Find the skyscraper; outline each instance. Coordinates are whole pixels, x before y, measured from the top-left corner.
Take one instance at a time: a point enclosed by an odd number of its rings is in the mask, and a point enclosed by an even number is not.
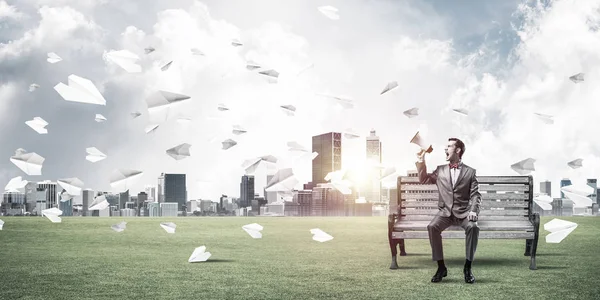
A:
[[[247,207],[251,206],[252,202],[253,199],[254,201],[254,176],[252,175],[243,175],[241,179],[240,188],[240,207]]]
[[[119,210],[122,209],[126,208],[125,203],[126,205],[126,202],[130,201],[129,198],[129,190],[126,191],[119,194]]]
[[[560,182],[560,186],[561,188],[565,186],[568,186],[572,184],[570,179],[566,178],[563,178]],[[565,196],[563,192],[561,190],[561,199],[565,199]]]
[[[187,200],[186,183],[186,174],[164,174],[164,173],[160,175],[164,178],[164,196],[164,203],[178,203],[177,210],[179,211],[183,210]]]
[[[88,209],[90,204],[92,204],[94,197],[94,191],[89,189],[86,189],[82,191],[82,216],[90,216],[89,211]]]
[[[540,193],[544,193],[551,197],[551,182],[549,181],[542,181],[544,182],[540,182]]]
[[[159,203],[160,203],[164,202],[164,198],[165,190],[164,192],[165,186],[165,174],[163,173],[162,172],[158,179],[157,192],[157,198],[154,200],[156,201]]]
[[[382,145],[374,129],[372,129],[369,136],[366,139],[366,156],[368,169],[367,184],[366,182],[365,197],[368,202],[381,202],[381,184],[380,180],[381,174],[381,170],[379,167],[382,161]]]
[[[312,183],[315,187],[319,183],[326,183],[325,176],[330,172],[342,169],[342,142],[341,133],[330,132],[312,137],[312,151],[318,153],[318,156],[312,160]]]
[[[46,190],[47,191],[46,196],[46,207],[48,208],[57,207],[57,183],[47,180],[42,182],[38,182],[38,191]]]

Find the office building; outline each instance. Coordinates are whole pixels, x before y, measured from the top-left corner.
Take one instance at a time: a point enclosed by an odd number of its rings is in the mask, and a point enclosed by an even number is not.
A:
[[[382,161],[382,145],[379,138],[376,134],[376,130],[372,129],[369,136],[366,137],[366,157],[368,172],[364,196],[368,202],[377,203],[381,203],[381,168],[380,168]]]
[[[545,194],[551,197],[552,197],[551,190],[551,182],[549,181],[542,181],[544,182],[540,182],[540,193]]]
[[[157,202],[150,202],[152,203],[148,203],[147,208],[148,206],[148,216],[151,217],[159,217],[160,215],[160,204]]]
[[[157,196],[156,194],[157,190],[156,186],[150,185],[146,185],[145,188],[145,192],[147,195],[147,200],[151,200],[151,202],[158,201]]]
[[[183,210],[187,200],[186,179],[186,174],[170,174],[162,173],[159,179],[159,203],[177,203],[177,210],[181,211]]]
[[[26,209],[27,212],[32,213],[35,209],[36,204],[37,200],[37,183],[35,182],[28,182],[25,187],[24,189],[25,193]]]
[[[298,205],[296,210],[297,216],[311,216],[312,212],[312,205],[311,207],[312,201],[313,191],[311,190],[299,190],[301,191],[296,191],[294,192],[293,203],[297,203]]]
[[[330,132],[312,137],[312,152],[317,152],[318,156],[312,160],[312,185],[316,186],[319,183],[326,183],[325,177],[328,173],[342,169],[342,133]]]
[[[178,208],[179,204],[175,202],[163,202],[165,203],[160,203],[160,211],[161,217],[177,217],[178,213]],[[166,194],[165,195],[165,199],[167,199]]]
[[[93,203],[94,197],[94,191],[90,189],[84,189],[82,192],[82,211],[81,215],[84,216],[90,216],[89,211],[89,205]]]
[[[56,207],[58,206],[57,201],[57,195],[58,197],[57,188],[57,183],[47,180],[42,182],[38,182],[37,186],[37,190],[40,191],[45,190],[47,191],[46,196],[46,207],[49,208]]]
[[[241,179],[240,188],[240,207],[247,207],[251,206],[252,202],[250,201],[254,200],[255,192],[254,180],[254,176],[252,175],[243,175]]]
[[[119,209],[123,209],[126,208],[126,203],[130,201],[129,190],[126,191],[119,194],[119,202],[118,207]]]
[[[59,201],[59,205],[58,209],[62,211],[62,215],[60,216],[73,216],[73,200],[72,198],[66,201]]]
[[[26,205],[26,197],[24,193],[18,192],[5,192],[3,195],[3,199],[1,205],[1,215],[23,215],[25,211]]]
[[[120,216],[123,217],[132,217],[136,216],[135,211],[134,209],[126,208],[120,210]]]

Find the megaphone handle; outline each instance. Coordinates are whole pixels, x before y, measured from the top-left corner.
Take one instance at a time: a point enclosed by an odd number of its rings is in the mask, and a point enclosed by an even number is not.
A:
[[[430,147],[426,150],[427,153],[431,153],[433,150],[432,146],[428,146]]]

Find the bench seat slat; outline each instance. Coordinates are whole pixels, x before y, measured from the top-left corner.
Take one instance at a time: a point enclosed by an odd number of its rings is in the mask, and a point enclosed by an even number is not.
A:
[[[477,176],[477,181],[478,179],[479,184],[512,184],[510,183],[517,184],[529,184],[529,176]],[[418,183],[419,181],[418,177],[406,176],[399,176],[398,179],[403,183]]]
[[[529,221],[502,221],[485,220],[477,222],[481,232],[482,231],[531,231],[534,229],[533,224]],[[427,231],[427,226],[431,221],[417,221],[399,220],[394,225],[394,231],[410,230],[415,231]],[[454,231],[465,231],[459,226],[452,226],[445,230]]]
[[[479,219],[480,221],[485,220],[512,221],[527,221],[530,219],[526,216],[505,216],[502,215],[498,216],[480,216]],[[401,215],[401,220],[420,220],[431,221],[434,217],[434,215]]]
[[[527,201],[497,201],[483,200],[481,204],[481,210],[493,208],[527,208],[529,204]],[[437,208],[438,203],[438,199],[433,201],[402,201],[401,204],[403,208],[428,207]]]
[[[525,193],[480,193],[483,200],[525,200],[529,199],[529,195]],[[438,199],[440,194],[436,191],[435,193],[401,193],[400,196],[402,200],[407,200],[428,199]]]
[[[512,209],[508,210],[480,210],[479,215],[480,216],[500,215],[505,216],[523,216],[528,214],[528,211],[524,209]],[[439,209],[415,209],[412,208],[408,209],[404,209],[401,211],[402,215],[436,215],[439,211]]]
[[[535,236],[535,232],[515,231],[480,231],[479,235],[479,239],[533,239]],[[424,231],[409,231],[405,232],[392,232],[392,239],[429,239],[428,232]],[[465,234],[463,230],[463,232],[457,231],[443,231],[442,234],[442,238],[449,239],[465,239]]]
[[[528,185],[507,184],[497,185],[493,185],[479,184],[479,191],[511,192],[524,192],[529,191]],[[437,186],[432,184],[405,184],[403,183],[400,190],[403,191],[427,192],[438,193]]]

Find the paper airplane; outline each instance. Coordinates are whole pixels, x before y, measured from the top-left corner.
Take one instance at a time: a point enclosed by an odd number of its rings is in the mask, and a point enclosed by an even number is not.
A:
[[[287,169],[282,169],[277,172],[271,179],[267,184],[265,191],[270,192],[282,192],[291,191],[299,182],[295,176],[291,168],[285,168]]]
[[[228,139],[222,142],[222,150],[226,150],[238,144],[237,143],[237,142],[231,139]]]
[[[297,76],[299,76],[308,70],[314,67],[314,63],[311,63],[311,64],[299,71],[296,75]]]
[[[102,210],[106,209],[110,205],[105,196],[106,195],[99,195],[101,196],[96,196],[91,204],[90,203],[88,209],[91,210]]]
[[[171,61],[169,62],[163,66],[161,67],[161,71],[167,71],[170,67],[173,62],[174,61]]]
[[[280,73],[273,69],[271,69],[267,70],[258,72],[259,74],[267,76],[273,78],[278,78],[280,74]]]
[[[251,237],[255,239],[259,239],[262,238],[262,234],[263,233],[259,232],[263,230],[263,226],[260,225],[256,223],[251,223],[253,224],[250,224],[242,226],[242,229],[248,233]]]
[[[252,61],[248,61],[246,67],[247,69],[252,71],[253,70],[260,69],[261,67],[260,65]]]
[[[329,241],[333,239],[333,236],[330,235],[318,228],[315,228],[310,230],[310,233],[313,234],[313,235],[312,239],[314,240],[322,243],[323,242]]]
[[[217,108],[220,111],[227,111],[230,109],[224,104],[220,103]]]
[[[567,165],[573,169],[576,169],[582,167],[582,163],[583,159],[579,158],[577,159],[576,159],[567,163]]]
[[[322,7],[318,7],[318,11],[322,13],[323,15],[332,20],[339,20],[340,18],[340,16],[338,14],[338,9],[332,6],[320,6]]]
[[[293,116],[295,115],[296,107],[292,105],[282,105],[284,106],[280,106],[285,114],[289,116]]]
[[[535,171],[535,169],[534,164],[536,160],[532,158],[526,158],[528,159],[523,160],[512,165],[511,166],[512,169],[521,175],[528,175],[531,171]]]
[[[178,123],[185,126],[189,125],[191,123],[192,119],[188,117],[178,117],[177,120]]]
[[[47,134],[48,130],[44,127],[48,125],[48,124],[45,120],[40,117],[34,117],[33,119],[25,122],[26,126],[27,125],[34,130],[39,134]]]
[[[191,145],[187,143],[184,143],[169,149],[167,151],[166,149],[166,154],[170,156],[176,160],[181,160],[190,156],[190,149]]]
[[[164,222],[160,223],[160,226],[168,233],[174,234],[177,226],[175,223],[171,222]]]
[[[553,200],[552,197],[551,197],[547,195],[542,195],[538,196],[533,199],[535,203],[539,206],[544,210],[552,210],[552,204]]]
[[[331,172],[330,172],[326,175],[324,179],[329,182],[328,186],[341,192],[342,194],[347,195],[352,193],[352,190],[350,189],[351,183],[349,180],[345,179],[345,173],[347,173],[343,170],[339,170]]]
[[[245,133],[248,131],[244,129],[239,125],[234,125],[233,128],[232,133],[236,135],[240,135]]]
[[[54,88],[60,95],[64,100],[68,101],[100,105],[106,105],[106,101],[102,95],[91,81],[85,78],[80,77],[72,74],[73,75],[68,76],[68,86],[61,82],[57,84]]]
[[[149,54],[155,51],[155,48],[152,47],[148,47],[144,49],[145,54]]]
[[[64,190],[63,190],[60,195],[60,202],[65,202],[73,199],[73,196],[69,194]]]
[[[41,87],[39,86],[41,85],[35,84],[37,83],[34,83],[30,84],[29,88],[29,92],[32,92]]]
[[[44,216],[48,218],[51,222],[56,223],[61,223],[62,219],[58,216],[62,215],[63,212],[57,208],[53,207],[55,208],[46,209],[41,211],[42,216]]]
[[[188,260],[188,262],[192,263],[197,262],[204,262],[206,261],[210,258],[211,254],[210,252],[206,252],[206,248],[205,246],[201,246],[196,248],[195,249],[191,255]]]
[[[191,52],[194,55],[203,56],[205,55],[202,51],[197,48],[193,48],[192,47]]]
[[[143,171],[124,169],[116,169],[111,173],[110,178],[110,184],[112,189],[116,192],[124,192],[130,189],[139,178],[143,175]]]
[[[108,157],[103,153],[96,148],[94,147],[90,147],[85,149],[87,154],[86,159],[87,160],[93,163],[96,162],[100,161]]]
[[[305,147],[294,141],[289,141],[291,142],[287,142],[287,146],[290,148],[287,150],[292,151],[309,152],[309,150],[305,148]]]
[[[556,218],[544,224],[544,230],[552,232],[546,236],[546,243],[559,243],[563,240],[572,232],[577,228],[578,224]]]
[[[246,175],[250,175],[254,173],[255,173],[259,166],[266,166],[268,170],[269,169],[272,170],[276,170],[276,164],[278,160],[277,158],[271,155],[265,155],[267,156],[263,156],[248,160],[245,161],[242,165],[243,168],[245,168]]]
[[[142,115],[140,114],[142,113],[135,111],[137,112],[130,113],[131,117],[134,119]]]
[[[469,112],[468,111],[468,110],[460,108],[456,109],[453,109],[453,111],[463,115],[467,116]]]
[[[234,39],[231,41],[231,45],[236,47],[243,46],[243,43],[240,42],[239,39]]]
[[[62,61],[62,58],[55,53],[53,52],[49,52],[51,53],[47,53],[47,60],[48,62],[53,64],[58,62]]]
[[[549,115],[542,114],[538,113],[534,113],[535,115],[539,117],[540,120],[546,124],[553,124],[554,122],[553,120],[553,116]]]
[[[586,184],[573,184],[565,186],[564,186],[559,189],[564,192],[574,193],[583,196],[588,196],[595,193],[595,192],[594,188]]]
[[[104,116],[100,114],[96,114],[95,117],[95,121],[101,123],[99,122],[103,122],[107,120]]]
[[[15,155],[10,158],[10,161],[20,169],[28,175],[32,176],[37,175],[42,175],[42,171],[43,163],[46,159],[34,152],[26,153],[26,150],[20,148],[15,151]]]
[[[145,131],[147,135],[148,134],[156,130],[159,126],[158,124],[150,124],[145,127]]]
[[[123,221],[115,225],[112,225],[111,228],[112,229],[117,232],[121,232],[125,230],[127,222]]]
[[[418,112],[419,108],[415,108],[417,107],[413,108],[412,108],[403,112],[403,114],[409,118],[412,118],[418,116]]]
[[[120,50],[118,51],[111,51],[105,54],[105,59],[117,65],[129,73],[140,73],[142,70],[141,66],[136,63],[140,58],[139,56],[127,50]]]
[[[350,128],[348,128],[344,133],[344,137],[350,139],[352,139],[360,137],[360,135],[354,130]]]
[[[392,81],[391,83],[390,81],[382,91],[380,94],[381,95],[382,95],[398,87],[398,83],[396,81]]]
[[[6,184],[5,188],[5,192],[9,193],[12,192],[18,193],[19,192],[23,193],[24,189],[28,182],[27,180],[23,180],[21,176],[18,176],[13,178]]]
[[[158,124],[163,122],[168,119],[171,106],[191,98],[191,97],[186,95],[174,93],[166,91],[158,91],[153,93],[146,99],[146,103],[148,108],[149,116],[149,122],[153,124]]]
[[[4,229],[3,228],[3,226],[5,222],[2,220],[0,220],[0,230]]]
[[[584,73],[579,73],[569,77],[570,80],[575,83],[579,83],[584,81]]]
[[[588,197],[580,195],[580,194],[563,191],[564,195],[573,202],[573,207],[582,208],[587,208],[592,206],[595,201]]]
[[[341,96],[335,96],[324,94],[316,94],[316,95],[327,98],[328,99],[335,100],[335,103],[339,105],[343,108],[346,109],[350,109],[354,108],[354,100]]]
[[[84,185],[84,182],[77,178],[64,178],[66,179],[61,179],[57,180],[57,182],[69,195],[73,196],[77,196],[81,194],[81,191]]]

